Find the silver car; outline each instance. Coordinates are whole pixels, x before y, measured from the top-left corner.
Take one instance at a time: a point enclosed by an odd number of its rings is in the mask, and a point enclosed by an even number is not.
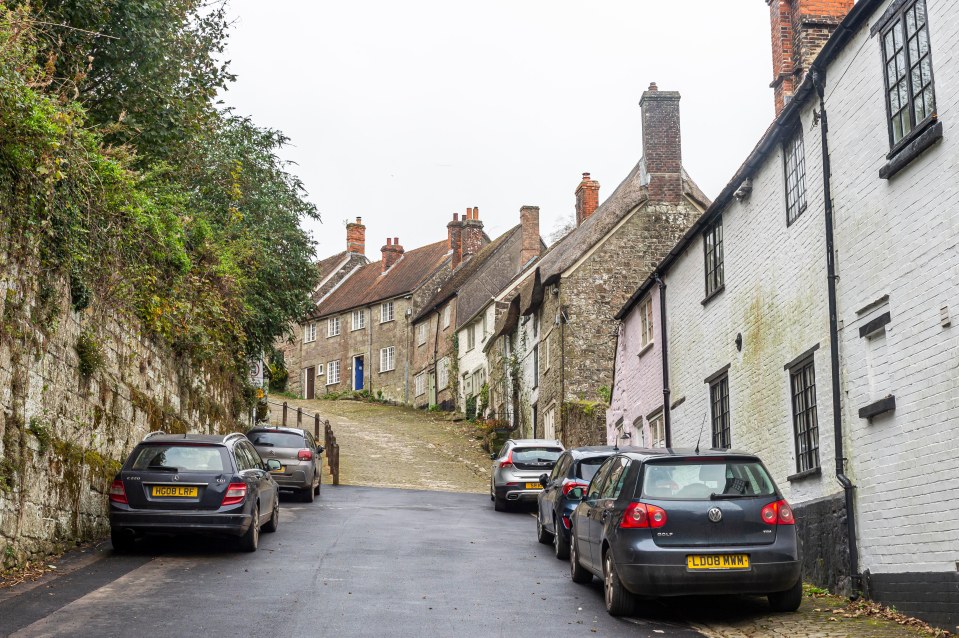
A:
[[[551,471],[564,448],[558,440],[536,439],[509,439],[498,453],[490,454],[493,461],[491,473],[490,496],[496,511],[505,511],[510,503],[521,501],[535,502],[543,487],[540,482],[540,476]]]
[[[271,471],[271,475],[281,489],[291,489],[299,494],[303,500],[311,503],[320,492],[322,469],[322,458],[323,446],[317,444],[311,432],[299,428],[287,427],[263,427],[252,428],[246,435],[264,460],[278,460],[282,467]]]

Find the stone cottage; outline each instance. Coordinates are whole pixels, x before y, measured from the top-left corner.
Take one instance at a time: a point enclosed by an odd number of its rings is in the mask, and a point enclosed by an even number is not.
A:
[[[959,302],[959,163],[959,148],[946,131],[959,113],[959,24],[949,0],[771,0],[776,119],[722,193],[622,308],[615,385],[607,423],[609,441],[625,436],[645,442],[694,447],[702,432],[704,445],[758,452],[795,509],[805,550],[805,579],[843,591],[857,591],[949,630],[959,625],[959,574],[956,569],[956,531],[959,527],[959,459],[952,444],[959,430],[959,342],[951,319]]]

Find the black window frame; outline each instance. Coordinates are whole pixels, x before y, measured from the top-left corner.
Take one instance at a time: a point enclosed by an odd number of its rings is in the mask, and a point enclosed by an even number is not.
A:
[[[932,46],[928,20],[929,16],[925,0],[911,0],[902,2],[883,17],[882,26],[878,33],[880,37],[879,44],[881,56],[887,129],[890,147],[890,158],[905,147],[927,128],[937,120],[934,72],[934,66],[931,52]],[[889,65],[901,51],[895,47],[895,29],[902,38],[901,47],[905,69],[902,75],[896,70],[896,85],[898,99],[900,83],[905,82],[906,104],[893,113],[889,72]],[[913,85],[913,70],[919,70],[922,86],[919,92],[925,101],[925,93],[928,88],[932,103],[922,120],[916,121],[915,104],[916,92]],[[924,17],[923,25],[917,28],[912,37],[907,34],[907,18],[909,13],[917,9],[921,6]],[[910,131],[902,131],[900,139],[895,140],[894,118],[904,111],[908,116]],[[916,48],[919,58],[916,62],[912,61],[910,46],[911,39],[916,38]],[[924,56],[919,48],[920,33],[925,33],[927,49]],[[929,82],[923,78],[922,63],[928,58]],[[892,32],[893,40],[893,56],[888,55],[887,39]]]
[[[801,126],[797,124],[783,142],[784,192],[787,216],[787,226],[791,225],[800,217],[807,207],[805,174],[805,154],[804,143]],[[790,179],[792,172],[795,172],[795,183],[791,186]],[[795,197],[790,196],[795,190]]]
[[[725,286],[724,265],[723,217],[720,215],[711,221],[708,227],[703,233],[705,286],[706,300],[708,300],[723,290]]]
[[[710,382],[709,387],[711,433],[712,449],[731,449],[731,421],[729,403],[729,383],[728,374],[724,373]],[[718,413],[717,408],[721,409]]]
[[[819,448],[818,404],[816,398],[815,363],[814,356],[808,356],[789,368],[789,384],[797,474],[812,472],[822,467]],[[802,386],[796,386],[800,381]]]

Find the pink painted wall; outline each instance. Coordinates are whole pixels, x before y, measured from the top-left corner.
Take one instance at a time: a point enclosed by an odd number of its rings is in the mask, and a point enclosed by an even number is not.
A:
[[[659,306],[659,288],[654,286],[651,292],[653,312],[653,343],[640,353],[642,340],[640,308],[642,304],[638,304],[621,324],[616,357],[616,372],[610,408],[607,412],[607,443],[613,445],[619,435],[619,445],[652,446],[646,417],[663,406],[662,357],[660,348],[662,337]],[[622,433],[617,426],[619,418],[623,418]],[[631,434],[629,439],[621,438],[623,434]]]

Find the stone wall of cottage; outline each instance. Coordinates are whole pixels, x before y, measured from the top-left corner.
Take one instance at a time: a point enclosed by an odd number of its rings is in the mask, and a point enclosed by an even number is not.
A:
[[[9,566],[60,551],[77,542],[99,538],[109,532],[107,494],[114,475],[135,444],[149,431],[220,433],[241,429],[247,424],[243,401],[228,373],[197,374],[170,352],[143,335],[136,320],[94,301],[83,313],[72,312],[67,283],[38,284],[34,271],[5,254],[0,256],[0,499],[0,561]],[[92,364],[89,375],[79,373],[80,345],[85,363]]]
[[[944,0],[926,0],[938,119],[944,126],[943,139],[887,181],[878,177],[889,150],[879,36],[871,37],[866,25],[830,67],[827,100],[835,209],[839,305],[841,331],[843,416],[850,473],[856,485],[861,570],[870,573],[871,594],[907,613],[915,613],[950,630],[959,623],[959,578],[956,539],[959,534],[959,457],[955,445],[959,425],[959,163],[955,127],[959,117],[959,28],[954,3]],[[892,395],[896,408],[870,419],[860,416],[860,410]],[[860,329],[889,313],[889,322],[863,336]],[[946,611],[945,600],[953,604],[951,616]],[[888,2],[874,14],[881,16]]]

